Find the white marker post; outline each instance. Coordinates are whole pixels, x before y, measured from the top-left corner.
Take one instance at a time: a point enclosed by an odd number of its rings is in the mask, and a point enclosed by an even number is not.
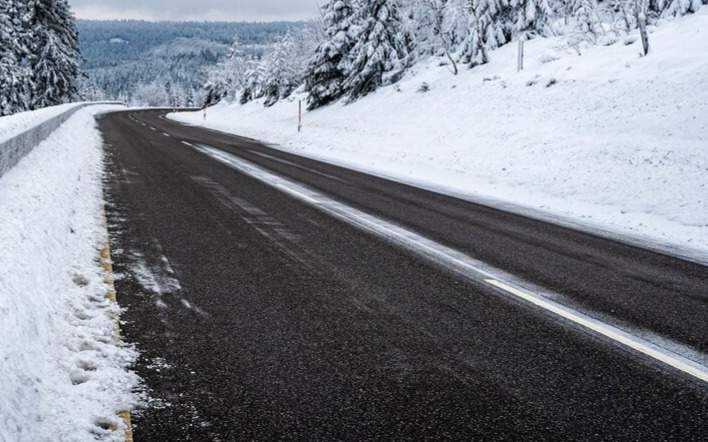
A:
[[[524,44],[525,36],[523,36],[519,39],[518,50],[517,71],[522,71],[524,67]]]
[[[300,133],[302,128],[302,100],[299,100],[298,105],[298,133]]]

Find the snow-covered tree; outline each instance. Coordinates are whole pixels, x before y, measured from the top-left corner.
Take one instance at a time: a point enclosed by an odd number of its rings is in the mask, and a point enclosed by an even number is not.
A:
[[[78,33],[73,15],[66,0],[31,0],[32,16],[31,22],[32,32],[32,48],[33,55],[30,60],[34,79],[32,104],[33,108],[39,108],[64,103],[76,97],[78,92],[79,72],[79,48]]]
[[[265,99],[264,106],[271,106],[277,102],[280,98],[289,96],[292,91],[298,87],[298,82],[297,73],[291,61],[295,44],[291,33],[286,33],[283,38],[275,43],[272,50],[264,59],[264,76],[262,86]]]
[[[572,21],[571,36],[574,41],[578,42],[583,40],[587,41],[596,42],[598,34],[602,33],[602,24],[599,19],[598,12],[598,5],[596,0],[566,0],[563,5],[566,23]]]
[[[411,37],[404,32],[404,28],[399,11],[397,0],[361,0],[358,30],[355,37],[356,42],[343,66],[350,73],[343,85],[349,96],[349,102],[372,92],[382,85],[393,83],[401,77],[405,69],[410,63],[410,51]]]
[[[243,49],[238,35],[234,40],[224,59],[220,61],[208,71],[208,76],[206,88],[210,97],[210,102],[214,102],[228,96],[234,99],[238,97],[245,85],[246,79],[246,75],[250,66],[250,59]]]
[[[426,55],[445,56],[454,74],[458,74],[457,61],[452,55],[457,46],[463,39],[467,32],[468,16],[466,10],[468,0],[414,0],[409,8],[409,18],[415,22],[412,28],[416,36],[415,43],[417,47],[416,53],[420,55]]]
[[[509,0],[509,4],[514,13],[514,33],[521,38],[527,38],[534,35],[539,35],[544,36],[549,34],[550,23],[555,13],[554,9],[551,4],[551,0]]]
[[[263,60],[263,74],[261,88],[265,98],[264,106],[271,106],[281,99],[289,97],[304,81],[309,60],[321,39],[315,26],[307,26],[297,33],[289,32],[274,44],[272,49]]]
[[[655,0],[648,5],[656,12],[664,16],[680,16],[697,12],[701,6],[702,0]]]
[[[308,96],[308,109],[313,109],[328,104],[344,95],[343,83],[349,74],[346,61],[349,54],[355,43],[354,29],[355,25],[355,11],[352,0],[330,0],[322,7],[322,13],[325,37],[323,42],[318,45],[307,69],[305,79]]]
[[[487,63],[489,59],[489,51],[509,42],[513,33],[512,11],[509,2],[505,0],[469,0],[469,33],[463,49],[463,62],[471,67]]]
[[[31,74],[25,60],[28,54],[28,49],[23,45],[21,11],[14,0],[0,0],[0,115],[8,115],[29,109],[31,93]]]
[[[244,87],[240,94],[239,101],[240,104],[245,104],[251,101],[259,98],[263,96],[262,87],[261,87],[264,77],[264,66],[262,62],[256,60],[252,60],[245,75]]]
[[[139,106],[163,106],[169,103],[170,99],[166,85],[156,81],[148,84],[140,84],[132,95],[131,99],[129,100],[132,105]]]

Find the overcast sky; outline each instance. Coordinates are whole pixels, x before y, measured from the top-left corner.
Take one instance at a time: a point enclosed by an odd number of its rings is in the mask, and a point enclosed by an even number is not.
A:
[[[74,12],[78,18],[87,19],[133,19],[156,20],[200,20],[223,21],[254,21],[297,20],[316,16],[319,0],[69,0]]]

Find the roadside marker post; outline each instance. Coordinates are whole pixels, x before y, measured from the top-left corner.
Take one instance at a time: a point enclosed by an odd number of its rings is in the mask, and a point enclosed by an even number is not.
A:
[[[519,39],[518,46],[518,52],[517,67],[517,71],[521,72],[524,68],[524,44],[525,36],[523,36]]]
[[[302,128],[302,100],[299,100],[298,103],[298,133],[300,133]]]

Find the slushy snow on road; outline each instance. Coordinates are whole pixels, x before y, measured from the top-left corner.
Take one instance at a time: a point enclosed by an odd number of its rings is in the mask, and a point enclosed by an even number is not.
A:
[[[116,413],[130,408],[134,402],[132,391],[138,380],[127,368],[136,356],[132,349],[119,344],[114,333],[115,317],[119,308],[106,299],[107,290],[98,259],[100,247],[107,239],[102,217],[102,141],[93,119],[97,112],[120,109],[114,106],[92,106],[79,111],[0,179],[0,347],[0,441],[54,441],[123,440],[123,424]],[[31,113],[18,115],[24,122],[12,122],[15,116],[0,118],[0,127],[25,127]],[[50,108],[37,115],[36,122],[55,112]]]

